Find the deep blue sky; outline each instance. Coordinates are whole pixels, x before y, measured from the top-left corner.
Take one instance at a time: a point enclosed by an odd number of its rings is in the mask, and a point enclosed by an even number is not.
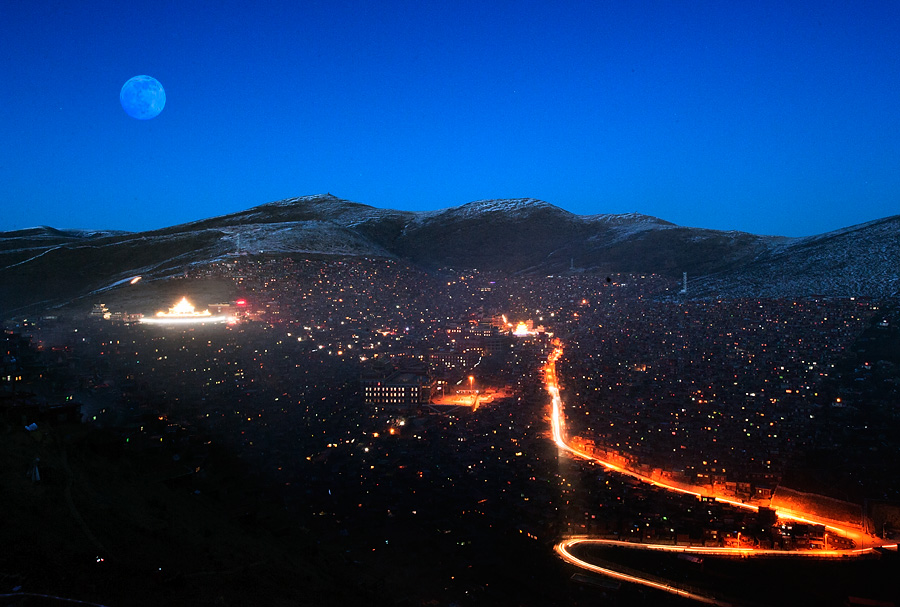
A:
[[[40,225],[143,230],[233,212],[277,199],[324,192],[379,207],[426,211],[486,198],[535,197],[580,214],[638,211],[685,225],[785,235],[814,234],[900,212],[900,2],[727,2],[549,1],[271,2],[75,2],[6,2],[0,13],[0,231]],[[156,77],[167,90],[167,106],[156,119],[141,122],[126,115],[117,99],[122,83],[138,73]]]

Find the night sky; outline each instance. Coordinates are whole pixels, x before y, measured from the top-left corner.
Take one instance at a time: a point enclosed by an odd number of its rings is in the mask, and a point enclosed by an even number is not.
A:
[[[36,226],[144,230],[234,212],[277,199],[326,192],[386,209],[431,210],[487,198],[534,197],[579,214],[641,212],[683,225],[796,236],[815,234],[900,212],[900,2],[722,2],[553,1],[269,2],[5,2],[0,14],[0,231]],[[126,115],[118,100],[123,82],[138,74],[152,75],[164,85],[168,102],[158,118],[141,122]]]

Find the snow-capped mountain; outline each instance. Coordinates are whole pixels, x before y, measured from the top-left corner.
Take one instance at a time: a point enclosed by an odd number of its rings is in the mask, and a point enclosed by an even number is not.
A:
[[[825,296],[860,295],[879,297],[897,297],[900,292],[900,216],[894,216],[815,236],[785,240],[761,254],[750,263],[711,274],[693,282],[691,291],[699,295],[710,295],[774,297],[796,295],[821,295]]]
[[[886,296],[897,294],[900,215],[809,238],[787,238],[683,227],[639,213],[578,216],[545,201],[530,199],[483,200],[435,211],[415,212],[382,209],[324,194],[270,202],[240,212],[141,233],[65,230],[43,227],[0,233],[0,318],[56,304],[90,293],[98,293],[134,275],[160,278],[181,272],[185,267],[242,254],[315,254],[398,258],[426,268],[446,267],[492,269],[521,273],[605,272],[650,272],[678,277],[684,270],[691,275],[691,296],[861,295]]]

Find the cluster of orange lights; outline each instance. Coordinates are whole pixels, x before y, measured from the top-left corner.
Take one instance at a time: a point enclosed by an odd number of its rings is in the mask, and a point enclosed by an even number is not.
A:
[[[825,526],[826,530],[866,544],[870,547],[847,550],[810,550],[796,551],[772,550],[744,547],[698,547],[628,543],[585,537],[571,538],[560,542],[554,549],[566,561],[577,566],[618,579],[656,588],[692,599],[715,604],[725,604],[708,597],[701,597],[666,584],[594,565],[571,554],[570,549],[581,544],[625,544],[629,547],[648,550],[673,551],[682,553],[730,556],[778,556],[828,558],[844,558],[858,556],[873,552],[876,548],[897,549],[897,543],[888,543],[853,526],[836,526],[833,521],[822,520],[813,513],[775,509],[776,514],[780,519]],[[554,349],[548,356],[544,371],[546,388],[551,397],[551,427],[554,440],[561,449],[578,457],[597,462],[606,468],[632,477],[644,482],[667,490],[702,497],[709,497],[732,506],[752,510],[758,510],[757,506],[714,494],[710,495],[702,487],[679,486],[655,480],[596,457],[573,446],[566,442],[563,406],[559,393],[555,365],[562,354],[562,343],[557,338],[553,340]]]

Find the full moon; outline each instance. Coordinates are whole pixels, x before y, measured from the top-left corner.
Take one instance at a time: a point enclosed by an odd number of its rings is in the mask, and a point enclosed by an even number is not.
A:
[[[139,75],[129,79],[122,87],[120,94],[120,101],[123,108],[128,115],[138,120],[148,120],[157,116],[164,108],[166,101],[165,91],[159,81],[152,77],[145,75]]]

